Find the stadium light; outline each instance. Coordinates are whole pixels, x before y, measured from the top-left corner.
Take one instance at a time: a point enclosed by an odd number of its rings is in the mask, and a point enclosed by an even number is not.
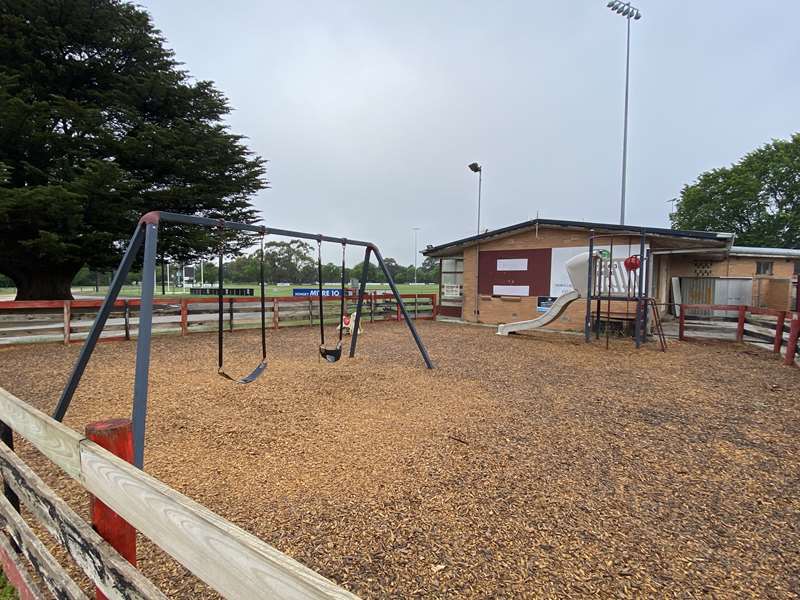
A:
[[[607,4],[607,8],[626,18],[627,24],[627,38],[626,61],[624,116],[623,145],[622,174],[621,190],[620,213],[620,224],[625,225],[626,199],[627,154],[628,122],[629,90],[630,56],[630,25],[631,19],[635,20],[639,20],[642,16],[640,11],[629,2],[623,2],[620,0],[610,0]]]

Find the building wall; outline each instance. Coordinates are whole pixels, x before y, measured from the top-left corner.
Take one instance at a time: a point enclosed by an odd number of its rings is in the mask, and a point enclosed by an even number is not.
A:
[[[464,306],[462,318],[467,321],[493,324],[506,323],[536,318],[544,313],[537,312],[538,296],[522,297],[495,297],[488,295],[477,294],[476,261],[476,247],[464,249]],[[491,241],[480,245],[480,251],[531,250],[564,247],[580,247],[589,245],[589,232],[566,231],[542,228],[538,231],[528,231],[503,239]],[[579,300],[570,304],[558,320],[548,325],[548,329],[582,331],[585,317],[586,304],[584,300]],[[635,312],[634,303],[613,302],[611,308],[612,312]],[[638,252],[639,237],[631,237],[631,244],[634,252]],[[476,296],[479,300],[479,314],[475,315],[476,303]],[[607,307],[603,302],[602,311],[606,311]]]
[[[780,310],[785,310],[793,308],[792,299],[792,292],[793,284],[790,278],[782,278],[761,276],[757,276],[754,280],[753,285],[754,289],[753,298],[753,304],[759,307]]]
[[[756,277],[756,263],[763,260],[773,262],[773,276],[781,278],[791,278],[794,271],[794,261],[790,259],[775,259],[748,257],[733,257],[720,261],[710,261],[703,259],[701,255],[669,255],[671,276],[676,277],[695,277],[700,276],[723,277]]]
[[[671,254],[653,256],[651,279],[651,293],[662,306],[662,311],[666,311],[666,304],[669,300],[672,277],[744,277],[753,279],[753,300],[771,308],[787,309],[791,296],[791,287],[787,283],[794,273],[794,261],[780,258],[733,257],[720,261],[710,261],[702,255]],[[467,321],[491,324],[506,323],[535,318],[543,313],[537,312],[538,296],[522,297],[496,297],[477,293],[478,280],[476,276],[477,248],[472,247],[464,249],[464,298],[462,318]],[[534,230],[522,232],[503,239],[489,241],[480,245],[480,251],[529,250],[551,248],[589,246],[589,232],[542,228],[538,232]],[[548,325],[549,329],[582,331],[586,307],[585,301],[579,300],[570,305],[556,322]],[[771,260],[773,267],[773,277],[756,276],[756,263],[762,260]],[[613,302],[611,312],[619,313],[635,311],[634,303]],[[631,236],[632,253],[638,252],[638,237]],[[606,313],[607,305],[603,301],[601,311]]]
[[[736,277],[751,278],[753,282],[752,294],[753,304],[761,307],[785,310],[790,307],[792,292],[791,279],[794,273],[794,259],[759,257],[730,257],[721,261],[707,261],[700,255],[691,256],[683,255],[669,255],[670,260],[668,269],[670,277]],[[756,275],[757,262],[768,261],[773,263],[773,276]]]

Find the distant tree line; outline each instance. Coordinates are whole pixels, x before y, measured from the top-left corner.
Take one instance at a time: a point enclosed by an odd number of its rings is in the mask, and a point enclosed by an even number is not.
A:
[[[312,245],[299,240],[291,240],[287,242],[271,242],[265,245],[265,281],[272,284],[281,283],[313,283],[318,281],[318,266]],[[224,263],[224,278],[226,282],[239,283],[260,281],[260,270],[259,249]],[[409,283],[414,281],[414,265],[402,266],[394,258],[385,258],[386,266],[396,283]],[[417,266],[417,281],[421,283],[437,283],[439,278],[439,265],[436,259],[427,258]],[[336,283],[341,281],[341,265],[329,262],[322,266],[323,283]],[[370,261],[367,278],[368,282],[386,282],[386,279],[378,265]],[[216,262],[204,262],[204,278],[207,283],[217,281],[218,273]],[[348,282],[352,279],[360,280],[363,270],[363,261],[345,269],[345,278]],[[195,273],[195,278],[199,280],[199,273]]]
[[[300,284],[317,283],[318,269],[313,246],[300,240],[294,239],[286,242],[272,242],[265,244],[265,282],[271,284],[283,283]],[[251,283],[260,281],[260,250],[255,250],[224,261],[224,282],[229,283]],[[108,286],[112,273],[91,271],[88,267],[83,267],[73,281],[73,286]],[[401,284],[414,282],[414,265],[404,266],[392,258],[385,258],[385,264],[395,282]],[[417,266],[417,283],[439,283],[439,264],[437,259],[426,258]],[[329,262],[322,267],[324,283],[341,283],[341,265]],[[215,284],[218,279],[218,259],[203,261],[203,278],[205,283]],[[378,265],[370,261],[367,278],[368,282],[385,283],[386,279]],[[346,269],[346,281],[361,279],[363,268],[363,261]],[[178,280],[180,265],[171,262],[169,276],[174,285]],[[140,282],[141,272],[132,271],[125,282],[131,284]],[[200,282],[199,262],[192,264],[196,267],[194,276],[196,283]],[[162,268],[156,270],[156,282],[161,284]]]

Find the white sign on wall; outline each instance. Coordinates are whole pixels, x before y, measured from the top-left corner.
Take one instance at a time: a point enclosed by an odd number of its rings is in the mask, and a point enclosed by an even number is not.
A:
[[[552,248],[551,261],[550,296],[559,296],[574,289],[567,272],[566,263],[570,258],[589,251],[588,245],[584,247]],[[602,292],[607,293],[609,280],[611,284],[611,294],[624,295],[633,290],[633,281],[629,281],[629,274],[622,263],[629,256],[627,244],[623,246],[615,245],[614,250],[610,281],[609,279],[608,266],[603,270],[603,279]],[[605,251],[610,253],[610,246],[594,246],[595,251]],[[639,244],[637,243],[631,246],[630,254],[639,254]],[[650,246],[645,245],[645,256]]]
[[[528,258],[515,258],[513,259],[497,259],[496,269],[498,272],[505,271],[528,271]]]
[[[530,287],[526,285],[493,285],[492,294],[496,296],[529,296]]]

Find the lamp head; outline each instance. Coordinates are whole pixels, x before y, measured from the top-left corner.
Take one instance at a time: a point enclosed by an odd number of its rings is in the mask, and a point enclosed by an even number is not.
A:
[[[469,163],[468,168],[475,173],[480,172],[481,172],[482,168],[477,162],[474,162],[470,164]]]

